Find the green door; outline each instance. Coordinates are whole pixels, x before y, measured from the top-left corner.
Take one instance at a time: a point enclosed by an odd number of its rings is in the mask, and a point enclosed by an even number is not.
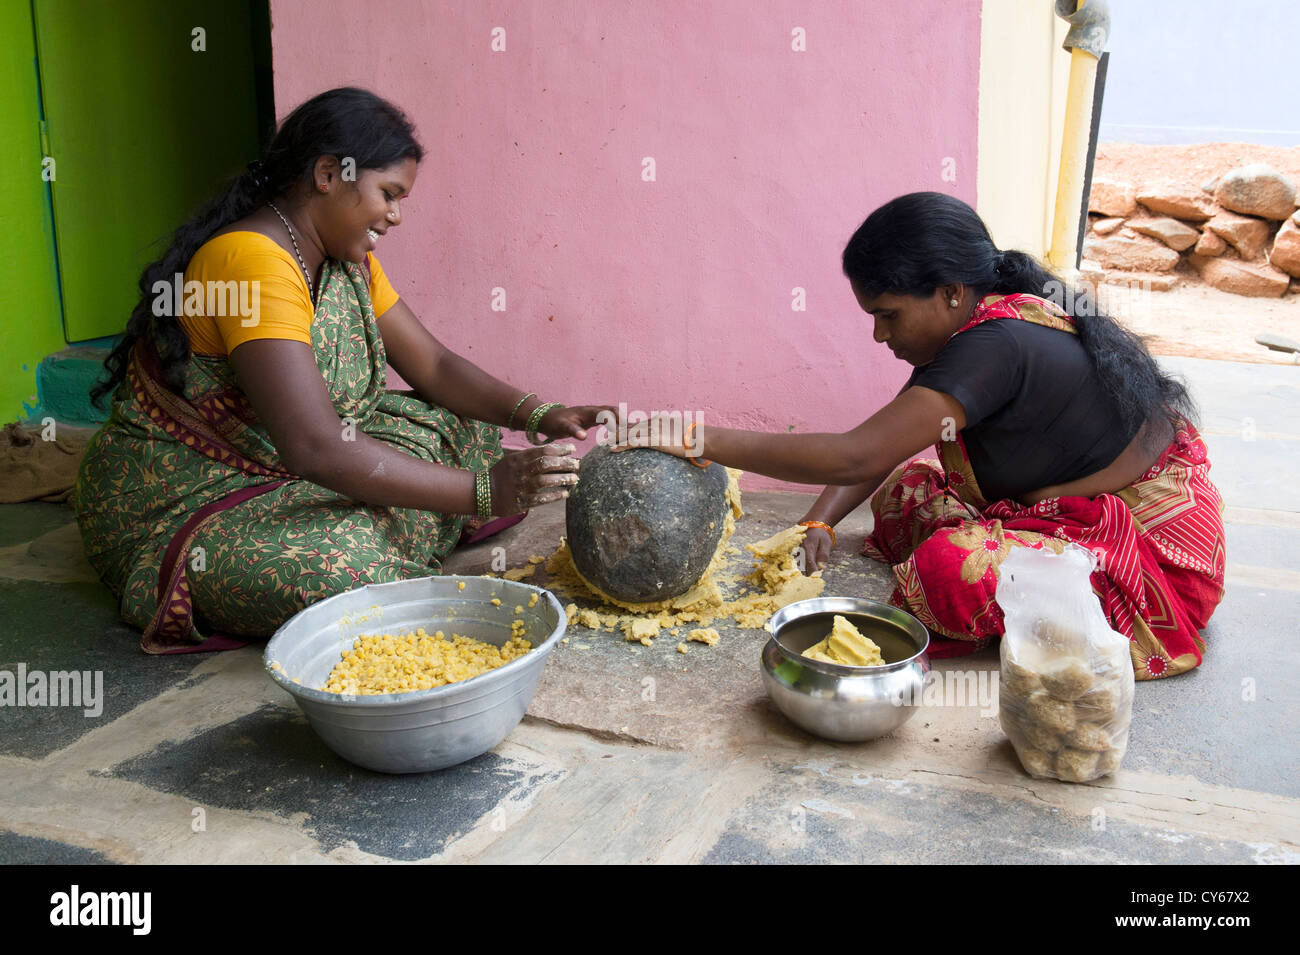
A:
[[[38,76],[30,8],[26,1],[0,0],[0,167],[6,171],[4,187],[0,189],[0,229],[5,233],[6,267],[0,270],[0,423],[27,418],[37,405],[36,369],[44,356],[63,347],[64,342],[47,182],[43,180]]]
[[[259,127],[255,58],[259,42],[269,38],[263,0],[32,0],[48,155],[54,160],[51,189],[65,333],[70,343],[120,333],[141,294],[138,285],[143,267],[160,256],[174,228],[229,177],[258,155]]]

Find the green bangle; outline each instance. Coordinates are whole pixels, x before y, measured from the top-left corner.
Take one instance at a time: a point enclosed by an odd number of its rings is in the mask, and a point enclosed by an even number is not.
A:
[[[492,516],[491,485],[490,472],[485,470],[475,472],[475,495],[477,510],[477,515],[480,519],[487,520]]]
[[[508,418],[506,427],[513,430],[513,421],[515,416],[524,403],[531,397],[537,397],[536,393],[528,393],[521,398],[512,410]]]
[[[547,413],[556,408],[564,408],[563,403],[550,403],[540,405],[531,412],[527,421],[526,430],[526,436],[531,444],[538,446],[549,443],[551,438],[541,442],[537,440],[540,423]]]

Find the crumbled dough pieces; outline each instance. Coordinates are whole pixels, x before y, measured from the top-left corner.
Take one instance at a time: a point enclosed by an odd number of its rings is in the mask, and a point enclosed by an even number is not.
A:
[[[720,636],[717,630],[713,628],[698,628],[690,631],[688,635],[688,640],[703,643],[709,646],[714,646],[720,641]]]
[[[531,577],[536,572],[538,564],[530,563],[518,568],[507,570],[503,575],[505,579],[513,581],[519,581]]]
[[[459,581],[457,584],[457,590],[464,590],[466,586],[465,581]]]
[[[796,525],[766,539],[746,546],[759,562],[753,571],[744,578],[763,588],[763,592],[742,597],[727,604],[726,609],[741,628],[761,629],[776,611],[793,602],[820,596],[826,586],[819,570],[810,576],[804,575],[797,566],[793,552],[802,545],[807,528]]]
[[[623,626],[626,642],[638,642],[645,646],[651,646],[653,638],[657,636],[660,628],[658,620],[654,618],[639,618],[630,617],[624,619]]]
[[[680,642],[675,646],[678,653],[685,654],[688,652],[688,646],[684,643]]]
[[[590,629],[597,630],[602,628],[602,624],[601,615],[596,611],[588,609],[582,609],[577,612],[576,619],[578,625]]]

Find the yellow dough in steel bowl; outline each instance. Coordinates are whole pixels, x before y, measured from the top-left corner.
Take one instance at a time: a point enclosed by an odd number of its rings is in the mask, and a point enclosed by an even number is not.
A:
[[[832,633],[823,640],[804,651],[803,656],[826,663],[851,666],[881,666],[885,663],[879,647],[869,638],[860,633],[854,625],[843,616],[834,615]]]

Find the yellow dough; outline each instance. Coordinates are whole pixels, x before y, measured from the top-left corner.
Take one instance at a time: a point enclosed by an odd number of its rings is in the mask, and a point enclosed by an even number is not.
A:
[[[423,628],[403,635],[363,635],[355,639],[351,648],[343,650],[340,661],[335,665],[321,689],[333,693],[363,695],[398,693],[432,688],[464,680],[504,665],[530,651],[531,644],[522,638],[524,627],[522,620],[514,620],[511,638],[499,648],[491,644],[454,634],[448,639],[442,630],[430,636]]]
[[[861,634],[854,625],[843,616],[835,615],[832,631],[828,637],[804,651],[802,655],[811,659],[834,664],[853,666],[879,666],[885,663],[879,647],[867,637]]]
[[[687,638],[691,641],[703,643],[709,646],[714,646],[719,642],[720,638],[718,631],[714,628],[699,628],[690,630]]]
[[[650,646],[653,639],[658,635],[660,628],[659,621],[655,618],[645,618],[627,617],[622,624],[625,635],[625,640],[629,642],[638,642],[645,646]]]

